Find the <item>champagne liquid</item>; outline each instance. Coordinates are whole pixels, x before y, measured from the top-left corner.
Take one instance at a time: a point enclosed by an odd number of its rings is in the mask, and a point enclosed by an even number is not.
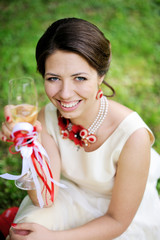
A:
[[[37,118],[38,110],[36,106],[25,104],[21,104],[23,105],[18,105],[14,107],[11,109],[13,121],[16,123],[21,122],[27,122],[33,125],[35,122]]]

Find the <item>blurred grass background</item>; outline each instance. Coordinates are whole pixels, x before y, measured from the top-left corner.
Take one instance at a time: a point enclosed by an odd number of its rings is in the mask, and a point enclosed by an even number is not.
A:
[[[112,46],[112,60],[111,67],[106,79],[116,90],[116,95],[115,100],[131,108],[139,113],[155,134],[156,140],[154,147],[160,154],[160,98],[159,94],[160,90],[159,71],[160,73],[160,39],[159,35],[160,17],[160,0],[84,0],[32,0],[0,0],[0,123],[4,120],[3,113],[3,107],[7,104],[8,92],[8,80],[12,78],[23,76],[30,76],[34,78],[37,86],[39,98],[39,108],[48,102],[43,89],[43,80],[36,70],[35,53],[35,47],[38,40],[48,26],[54,21],[60,18],[69,17],[76,17],[85,19],[92,22],[100,28],[111,42]],[[14,182],[0,179],[0,212],[5,209],[12,206],[18,206],[26,192],[16,189]],[[6,143],[0,142],[0,173],[8,172],[15,174],[20,173],[21,167],[21,159],[16,155],[11,155],[8,150],[10,144]],[[157,185],[158,190],[160,193],[160,181]]]

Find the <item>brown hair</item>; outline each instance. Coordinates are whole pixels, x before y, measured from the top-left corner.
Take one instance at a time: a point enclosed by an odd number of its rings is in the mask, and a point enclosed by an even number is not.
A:
[[[94,25],[82,19],[72,18],[64,18],[66,19],[61,19],[53,23],[45,32],[37,43],[36,52],[37,69],[41,74],[44,78],[45,70],[45,62],[48,56],[52,54],[56,50],[63,50],[77,53],[86,59],[89,64],[96,70],[99,76],[102,76],[106,74],[109,68],[111,57],[111,49],[109,40],[105,38],[103,33]],[[113,94],[109,96],[114,96],[115,92],[113,88],[107,83],[104,80],[103,83],[109,87],[112,90]]]

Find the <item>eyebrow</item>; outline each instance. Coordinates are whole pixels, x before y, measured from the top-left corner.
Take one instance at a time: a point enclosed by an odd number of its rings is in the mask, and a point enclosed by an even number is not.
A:
[[[85,74],[86,75],[90,75],[88,73],[84,72],[77,72],[79,73],[72,74],[71,77],[74,76]],[[60,75],[52,73],[48,72],[50,73],[46,73],[45,76],[48,75],[60,77]]]
[[[60,76],[60,75],[52,73],[46,73],[45,76],[48,75],[56,76]]]
[[[71,76],[84,75],[82,74],[88,75],[88,73],[84,72],[79,72],[71,75]]]

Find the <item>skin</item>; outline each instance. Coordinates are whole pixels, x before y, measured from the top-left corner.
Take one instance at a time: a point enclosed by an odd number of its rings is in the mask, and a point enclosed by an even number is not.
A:
[[[81,123],[84,127],[88,127],[92,123],[96,116],[99,109],[99,101],[96,100],[96,96],[98,89],[98,85],[100,85],[104,77],[99,77],[96,70],[91,67],[86,60],[80,56],[76,54],[68,52],[60,51],[56,51],[55,53],[47,58],[45,66],[45,90],[47,95],[50,100],[57,108],[62,115],[66,118],[71,119],[72,123],[77,124]],[[66,108],[62,106],[68,104],[72,105],[77,104],[72,111],[72,108]],[[86,118],[86,115],[90,116],[90,119]],[[95,111],[90,107],[94,106]]]
[[[51,231],[37,224],[29,223],[20,223],[15,227],[10,229],[10,240],[44,240],[44,235],[46,239],[67,240],[105,240],[110,240],[122,234],[127,228],[133,219],[142,199],[147,179],[150,161],[150,140],[149,135],[146,129],[142,128],[132,134],[127,141],[120,155],[118,162],[112,196],[108,211],[105,215],[94,220],[82,226],[65,231]],[[45,69],[45,91],[50,100],[58,109],[61,114],[66,118],[70,118],[73,123],[82,125],[87,128],[92,123],[96,116],[99,108],[99,100],[95,99],[99,84],[103,81],[103,77],[100,78],[95,70],[80,56],[74,53],[61,51],[57,51],[46,60]],[[96,149],[113,133],[122,120],[133,111],[115,102],[110,100],[108,113],[104,121],[96,133],[98,137],[98,141],[88,147],[83,148],[88,152]],[[44,119],[44,109],[42,109],[38,119],[42,127],[36,127],[40,131],[41,129],[41,142],[49,155],[52,169],[55,180],[59,180],[61,167],[61,161],[59,151],[52,137],[47,132]],[[0,137],[4,136],[6,137],[10,136],[13,124],[8,107],[5,107],[5,117],[10,116],[9,122],[5,122],[2,127],[2,131]],[[28,194],[35,205],[38,205],[34,190]],[[57,186],[55,196],[58,191]],[[20,231],[23,230],[23,235]]]

